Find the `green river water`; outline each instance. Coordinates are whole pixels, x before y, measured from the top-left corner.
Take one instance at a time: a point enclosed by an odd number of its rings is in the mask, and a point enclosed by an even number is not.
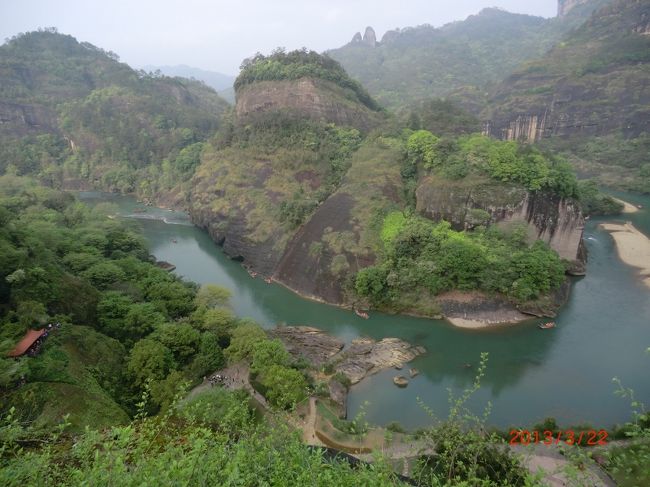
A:
[[[614,395],[613,377],[618,377],[636,392],[637,398],[650,404],[650,354],[644,352],[650,345],[650,290],[641,284],[636,270],[620,262],[611,236],[596,226],[601,221],[630,221],[646,235],[650,235],[650,198],[624,193],[613,193],[635,204],[643,204],[644,210],[614,218],[599,218],[588,221],[584,236],[589,252],[588,275],[574,280],[570,300],[556,319],[557,329],[539,330],[536,321],[484,331],[457,329],[446,322],[374,313],[369,320],[360,319],[349,311],[303,299],[281,286],[250,277],[240,264],[229,259],[204,231],[192,226],[186,214],[152,208],[143,213],[132,212],[139,205],[132,197],[86,192],[79,194],[87,202],[110,201],[118,205],[120,214],[138,221],[155,257],[176,264],[176,273],[198,283],[215,283],[233,290],[232,305],[237,315],[251,317],[266,327],[282,324],[315,326],[348,341],[360,336],[397,337],[426,348],[428,352],[409,364],[422,372],[403,390],[391,383],[396,370],[387,370],[366,379],[350,390],[348,416],[353,417],[363,408],[369,422],[381,425],[396,420],[409,429],[428,425],[433,420],[417,402],[425,403],[440,419],[448,413],[448,389],[457,394],[472,384],[475,368],[465,368],[464,363],[477,364],[481,352],[489,352],[489,364],[480,390],[470,402],[475,412],[481,413],[489,400],[493,409],[487,423],[499,426],[527,426],[552,415],[564,426],[588,422],[597,429],[630,419],[629,402]]]

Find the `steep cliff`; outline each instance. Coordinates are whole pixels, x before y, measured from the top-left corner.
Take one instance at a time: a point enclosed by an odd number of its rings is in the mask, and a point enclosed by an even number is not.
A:
[[[240,121],[253,118],[257,115],[275,111],[279,111],[299,117],[309,118],[316,121],[330,122],[339,125],[356,127],[362,130],[367,130],[378,123],[379,117],[377,113],[360,104],[350,92],[330,81],[311,78],[304,78],[296,80],[284,80],[262,81],[239,88],[236,95],[236,113]]]
[[[395,149],[376,141],[367,141],[353,156],[350,167],[339,189],[322,204],[305,225],[301,227],[289,243],[275,273],[274,277],[288,287],[304,295],[333,303],[349,302],[352,297],[344,295],[346,282],[359,270],[374,263],[380,248],[373,219],[391,208],[400,207],[404,204],[402,196],[402,183],[398,163],[400,155]]]
[[[379,166],[370,169],[371,159],[359,159],[355,154],[364,133],[382,121],[384,116],[363,88],[350,79],[336,62],[312,52],[296,51],[291,53],[277,52],[268,57],[258,57],[247,64],[235,83],[237,100],[234,119],[226,148],[214,145],[205,151],[194,178],[190,198],[190,212],[194,222],[206,228],[228,254],[265,275],[274,277],[300,293],[334,302],[341,302],[341,286],[338,278],[357,269],[365,251],[357,245],[363,220],[357,213],[359,191],[350,180],[350,173],[363,180],[356,167],[365,163],[365,171],[383,174]],[[399,180],[398,169],[393,170]]]
[[[558,0],[558,16],[561,17],[567,16],[569,12],[579,5],[583,5],[589,2],[591,0]]]
[[[421,181],[416,191],[417,201],[417,211],[422,215],[435,221],[447,220],[458,230],[469,228],[476,224],[472,211],[478,209],[485,211],[489,214],[491,223],[507,228],[517,224],[522,224],[526,226],[529,241],[541,240],[549,244],[562,258],[573,262],[573,273],[583,273],[582,237],[584,226],[584,219],[578,202],[570,198],[562,198],[548,191],[532,192],[526,190],[519,185],[507,184],[484,178],[467,178],[457,181],[451,181],[434,176],[430,176]]]
[[[543,143],[565,150],[590,161],[632,167],[638,167],[648,162],[648,132],[650,128],[650,37],[647,33],[650,20],[650,3],[634,0],[619,0],[598,11],[582,26],[570,34],[544,57],[521,68],[496,88],[489,103],[490,107],[483,114],[485,134],[504,139]]]

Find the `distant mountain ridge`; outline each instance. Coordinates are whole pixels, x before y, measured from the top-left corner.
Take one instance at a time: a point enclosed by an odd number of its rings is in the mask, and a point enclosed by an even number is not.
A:
[[[160,71],[163,75],[174,77],[182,77],[190,79],[195,79],[204,82],[218,92],[232,87],[234,81],[236,76],[214,71],[197,68],[182,64],[183,65],[166,65],[162,66],[146,65],[142,67],[145,71],[150,72]]]
[[[340,62],[351,76],[361,82],[378,101],[393,109],[426,98],[446,96],[457,90],[469,87],[484,91],[500,81],[524,62],[542,56],[567,32],[581,24],[593,11],[612,0],[591,0],[584,4],[574,6],[559,18],[552,19],[512,13],[496,8],[488,8],[462,21],[453,22],[437,29],[428,24],[385,32],[379,42],[373,28],[367,28],[363,37],[358,32],[346,46],[326,52],[330,56]]]

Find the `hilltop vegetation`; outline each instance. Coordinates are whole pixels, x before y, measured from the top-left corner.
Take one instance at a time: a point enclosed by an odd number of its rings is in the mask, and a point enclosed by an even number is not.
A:
[[[340,64],[327,56],[303,49],[287,53],[282,50],[277,50],[268,56],[258,54],[252,58],[245,60],[242,64],[240,73],[234,84],[236,92],[245,85],[261,81],[296,80],[303,78],[323,79],[334,83],[344,89],[351,91],[359,102],[372,110],[378,110],[379,107],[362,86],[362,85],[350,78]]]
[[[135,71],[119,61],[117,55],[49,29],[17,35],[0,47],[0,116],[5,121],[0,127],[0,171],[34,175],[49,185],[80,187],[91,185],[105,189],[140,193],[148,199],[170,189],[190,177],[204,141],[218,128],[220,117],[229,107],[213,90],[196,81],[151,75],[141,71]]]

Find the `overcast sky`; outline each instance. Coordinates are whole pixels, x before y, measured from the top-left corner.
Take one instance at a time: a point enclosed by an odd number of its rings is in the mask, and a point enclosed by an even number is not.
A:
[[[550,17],[556,14],[558,0],[250,0],[244,1],[198,0],[0,0],[0,39],[41,27],[56,27],[62,32],[119,54],[122,60],[133,66],[185,64],[204,69],[236,74],[242,60],[258,51],[266,53],[279,45],[292,50],[303,46],[319,51],[338,47],[348,42],[356,31],[363,31],[368,24],[375,29],[378,39],[388,30],[427,23],[437,26],[475,14],[483,8],[494,6],[513,12]]]

